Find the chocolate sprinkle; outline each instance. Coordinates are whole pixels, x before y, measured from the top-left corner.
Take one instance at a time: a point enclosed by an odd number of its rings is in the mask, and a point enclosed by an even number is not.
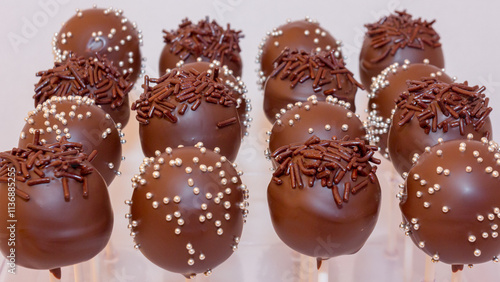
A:
[[[375,146],[367,145],[364,141],[357,138],[350,141],[348,136],[339,141],[335,137],[330,140],[320,140],[317,136],[313,136],[305,142],[282,146],[272,153],[271,157],[279,164],[273,175],[272,181],[279,185],[283,184],[282,183],[281,177],[286,176],[290,178],[291,185],[293,189],[299,188],[312,187],[317,179],[320,181],[321,185],[332,189],[332,194],[338,207],[349,201],[349,195],[357,193],[368,185],[369,182],[376,183],[375,173],[378,167],[372,166],[368,163],[380,164],[380,160],[374,157],[374,153],[377,149]],[[340,194],[338,184],[344,179],[344,192]],[[366,177],[365,179],[355,185],[354,182],[361,176]],[[305,184],[303,180],[307,180]]]
[[[181,60],[186,60],[190,55],[197,57],[203,56],[213,60],[218,60],[224,65],[224,56],[231,58],[238,55],[241,51],[239,41],[243,36],[240,31],[231,30],[229,23],[226,29],[218,25],[215,20],[210,21],[208,17],[198,22],[198,24],[194,24],[188,19],[183,19],[177,30],[168,31],[164,30],[164,42],[170,46],[170,51],[179,56]]]
[[[87,155],[83,153],[81,144],[73,142],[68,142],[64,136],[60,142],[43,145],[39,139],[40,132],[37,130],[34,136],[33,144],[28,144],[27,148],[14,148],[9,152],[0,152],[0,182],[8,182],[9,176],[8,168],[13,166],[16,170],[16,181],[24,182],[29,186],[50,183],[51,178],[45,177],[44,170],[53,167],[54,177],[62,179],[65,200],[70,200],[68,185],[69,177],[79,182],[83,182],[83,192],[84,196],[88,194],[86,186],[86,175],[93,173],[93,167],[89,166],[84,163],[87,159]],[[16,195],[23,199],[28,201],[30,198],[28,194],[16,187]],[[75,174],[78,170],[79,174]]]
[[[148,124],[150,119],[154,116],[167,119],[175,124],[179,118],[176,113],[181,116],[190,108],[193,112],[199,107],[202,102],[217,104],[226,107],[236,106],[237,102],[234,93],[226,87],[223,81],[218,75],[217,71],[210,71],[199,72],[195,70],[184,70],[176,68],[157,79],[146,77],[143,84],[144,92],[137,101],[132,104],[132,109],[137,111],[136,119],[143,124]],[[230,125],[237,122],[236,118],[234,119],[221,121],[217,124],[218,128]],[[188,108],[186,104],[192,105]],[[156,82],[156,85],[151,85]]]
[[[412,16],[404,11],[396,11],[396,13],[382,18],[378,22],[364,25],[368,30],[365,35],[370,39],[370,46],[376,49],[383,48],[387,48],[380,56],[370,60],[373,64],[381,61],[390,55],[394,56],[399,48],[403,49],[407,47],[419,49],[424,49],[426,45],[433,48],[440,47],[440,37],[432,27],[435,20],[430,22],[420,19],[413,19]]]
[[[472,124],[476,131],[480,130],[484,124],[486,119],[492,110],[488,105],[489,100],[483,93],[486,88],[477,86],[469,86],[467,82],[461,83],[448,83],[442,82],[435,78],[424,78],[421,80],[416,80],[408,81],[408,91],[403,92],[396,102],[397,108],[403,110],[399,117],[396,117],[399,127],[411,121],[415,116],[418,120],[420,127],[424,129],[427,135],[430,131],[435,132],[439,129],[446,133],[450,127],[459,127],[461,135],[465,135],[464,126]],[[447,118],[443,120],[437,120],[440,112]]]
[[[35,106],[41,104],[52,97],[75,96],[89,97],[95,101],[97,105],[110,104],[113,109],[121,106],[125,95],[128,95],[134,84],[129,82],[107,58],[96,53],[95,58],[91,58],[78,57],[70,52],[69,58],[62,62],[56,62],[53,68],[45,71],[41,71],[36,74],[40,78],[39,82],[35,85],[35,94],[33,97],[35,100]]]

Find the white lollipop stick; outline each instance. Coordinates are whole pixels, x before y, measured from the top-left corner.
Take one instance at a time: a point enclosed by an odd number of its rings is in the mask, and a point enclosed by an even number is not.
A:
[[[329,269],[328,265],[329,265],[327,260],[323,260],[321,266],[318,270],[318,276],[317,281],[320,282],[328,282],[329,280],[329,272],[328,274]]]
[[[97,256],[90,260],[91,273],[92,281],[92,282],[96,282],[100,281],[99,278],[99,265],[98,260],[99,256]]]
[[[82,264],[80,263],[81,264],[76,264],[73,266],[74,274],[74,281],[77,282],[81,282],[83,281],[82,276]]]
[[[309,266],[308,268],[309,257],[306,256],[302,254],[298,254],[300,259],[299,270],[299,280],[300,282],[304,282],[308,281]]]
[[[62,280],[57,279],[53,274],[49,273],[49,281],[52,282],[59,282]]]
[[[404,245],[404,280],[405,282],[410,281],[412,280],[413,270],[413,242],[408,238],[406,238]]]
[[[424,278],[423,282],[434,282],[435,278],[435,263],[432,262],[432,258],[430,256],[426,255],[425,258],[425,267]]]
[[[317,269],[317,259],[313,257],[308,257],[308,266],[309,279],[308,281],[312,282],[316,281]]]
[[[459,270],[455,272],[452,272],[451,277],[451,282],[461,282],[462,280],[462,272],[463,271]]]
[[[397,234],[398,230],[393,227],[399,225],[400,217],[400,212],[397,208],[398,204],[394,187],[397,187],[400,181],[398,176],[394,169],[392,169],[390,180],[390,193],[389,197],[390,201],[389,206],[389,219],[388,230],[387,243],[385,251],[386,255],[391,256],[396,255],[397,251]]]

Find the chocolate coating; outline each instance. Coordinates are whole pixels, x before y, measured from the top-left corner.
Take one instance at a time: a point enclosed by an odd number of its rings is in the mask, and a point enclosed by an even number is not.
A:
[[[366,132],[364,127],[358,116],[338,103],[338,99],[331,97],[327,97],[326,101],[318,101],[314,95],[306,103],[298,102],[292,107],[287,109],[273,125],[269,138],[269,152],[273,152],[280,147],[289,144],[305,141],[314,135],[323,140],[327,140],[334,136],[341,138],[348,136],[352,139],[356,138],[365,139]]]
[[[4,256],[10,255],[10,248],[15,248],[15,265],[36,269],[48,269],[57,274],[58,268],[87,261],[103,250],[109,240],[113,225],[113,214],[106,184],[102,177],[87,160],[87,155],[81,153],[81,144],[74,144],[64,141],[44,147],[41,143],[34,142],[39,145],[28,149],[14,149],[9,152],[0,153],[0,206],[5,207],[5,212],[1,213],[0,250]],[[11,233],[7,227],[15,225],[15,246],[8,244]],[[15,209],[11,210],[15,217],[9,217],[7,207],[15,201]],[[15,190],[9,183],[15,174]],[[30,165],[30,158],[35,158],[36,162]],[[14,224],[8,220],[18,220]],[[55,151],[53,152],[43,152],[42,150]],[[56,153],[64,153],[57,157]],[[11,160],[14,155],[16,160]]]
[[[353,75],[346,67],[343,59],[338,52],[333,51],[329,52],[324,51],[317,53],[309,53],[305,51],[290,50],[286,48],[276,60],[276,65],[274,70],[267,78],[264,91],[264,111],[268,120],[274,122],[276,113],[278,113],[289,104],[293,104],[296,102],[306,102],[307,98],[314,94],[318,96],[318,100],[325,100],[328,95],[331,95],[350,104],[348,108],[355,112],[354,100],[358,87],[362,87],[353,77]]]
[[[338,41],[327,31],[322,28],[317,21],[307,17],[303,20],[289,21],[285,24],[275,28],[271,31],[267,33],[259,47],[259,52],[257,56],[257,60],[260,65],[259,78],[258,83],[263,87],[267,77],[273,72],[274,67],[274,63],[285,47],[295,50],[294,49],[309,51],[319,51],[323,50],[328,51],[334,50],[340,52],[340,41]]]
[[[243,36],[240,31],[231,29],[229,23],[226,30],[214,20],[210,21],[208,17],[195,24],[188,19],[183,19],[177,30],[163,31],[165,33],[164,38],[165,45],[160,56],[159,69],[160,76],[166,73],[166,70],[174,68],[181,59],[185,63],[189,63],[196,62],[200,57],[202,61],[210,62],[217,60],[234,72],[234,77],[240,77],[242,74],[242,61],[240,55],[241,50],[239,45],[239,41]]]
[[[397,108],[389,131],[388,142],[390,158],[395,169],[401,174],[408,171],[417,155],[423,151],[425,147],[437,144],[440,139],[444,140],[463,139],[471,132],[476,140],[491,136],[492,129],[489,114],[493,108],[488,107],[488,100],[483,93],[486,87],[472,86],[461,83],[447,83],[441,82],[434,78],[428,78],[409,82],[408,91],[402,93],[397,103]]]
[[[60,97],[65,96],[76,96],[89,97],[107,113],[111,115],[116,124],[120,123],[123,128],[128,122],[130,114],[130,110],[128,94],[133,87],[133,83],[127,81],[107,58],[96,53],[94,57],[90,57],[86,59],[82,57],[77,57],[71,52],[68,59],[61,63],[56,62],[53,69],[38,72],[37,76],[41,78],[35,86],[35,107],[54,96]]]
[[[226,158],[213,151],[208,150],[201,145],[196,147],[180,147],[175,149],[167,148],[165,152],[158,155],[154,158],[146,158],[140,168],[141,173],[132,179],[134,190],[130,204],[130,226],[137,247],[150,261],[167,270],[191,277],[198,273],[210,274],[212,269],[226,260],[237,248],[247,213],[248,188],[240,182],[240,174]]]
[[[268,187],[268,202],[273,226],[280,239],[291,248],[303,254],[321,259],[326,259],[337,256],[356,253],[364,244],[375,226],[380,208],[381,192],[375,172],[377,167],[372,167],[368,160],[380,164],[380,160],[373,158],[375,148],[365,145],[364,141],[358,139],[346,141],[332,140],[321,140],[313,135],[307,142],[293,144],[277,150],[273,154],[274,160],[280,164],[273,174],[273,178]],[[319,148],[329,151],[324,153]],[[290,154],[297,149],[297,154]],[[353,162],[353,158],[358,160]]]
[[[179,145],[193,146],[199,142],[203,142],[209,148],[219,147],[222,153],[232,162],[236,157],[242,140],[242,131],[238,113],[236,97],[233,90],[228,89],[219,75],[219,70],[212,72],[199,72],[195,69],[185,70],[176,68],[158,79],[151,79],[146,76],[143,87],[145,91],[137,101],[133,103],[132,110],[137,110],[136,119],[140,122],[139,129],[142,149],[145,156],[153,156],[157,150],[162,151],[167,147],[175,147]]]
[[[453,79],[448,76],[443,70],[427,63],[409,63],[408,61],[403,64],[395,63],[383,70],[377,77],[370,87],[371,91],[369,95],[368,108],[369,112],[368,121],[370,140],[374,144],[379,146],[379,151],[384,157],[388,158],[389,156],[387,144],[388,134],[392,116],[396,105],[395,101],[398,99],[400,94],[408,89],[407,80],[417,80],[428,77],[435,77],[444,82],[448,83],[452,83]]]
[[[402,65],[406,59],[412,62],[421,62],[426,59],[432,64],[440,68],[444,68],[444,58],[439,36],[432,26],[435,20],[428,22],[419,18],[413,20],[412,15],[405,12],[396,11],[394,14],[384,17],[375,23],[364,25],[367,29],[364,39],[360,54],[359,72],[362,84],[368,89],[372,82],[372,77],[376,77],[382,70],[396,62]]]
[[[242,132],[242,136],[248,136],[248,129],[252,120],[249,114],[252,108],[250,98],[247,97],[247,90],[246,86],[239,76],[237,77],[233,76],[231,70],[229,70],[227,66],[221,66],[220,62],[214,60],[212,63],[200,61],[196,61],[198,62],[184,64],[186,63],[178,64],[181,68],[187,71],[194,69],[200,72],[208,71],[209,69],[213,72],[215,68],[220,68],[219,75],[223,81],[226,86],[230,89],[235,96],[237,101],[237,108],[239,115]]]
[[[500,242],[498,236],[498,224],[500,224],[500,209],[498,200],[500,196],[498,172],[500,153],[497,144],[484,138],[482,142],[474,140],[452,140],[437,144],[422,154],[409,172],[401,198],[400,207],[403,214],[403,222],[402,226],[416,245],[435,260],[454,265],[473,264],[481,263],[491,260],[498,261],[497,257],[500,252]]]
[[[119,172],[122,156],[122,152],[121,139],[123,135],[112,119],[111,116],[95,105],[94,101],[86,97],[75,96],[53,97],[37,107],[34,111],[28,113],[27,122],[22,130],[18,145],[22,148],[31,142],[31,137],[37,129],[41,131],[41,139],[43,143],[51,143],[61,139],[64,135],[69,141],[83,143],[83,149],[85,153],[89,155],[95,150],[98,152],[92,162],[93,166],[98,170],[105,180],[108,187]]]
[[[53,42],[53,50],[56,61],[65,61],[71,51],[86,58],[95,57],[96,52],[102,55],[106,55],[109,60],[125,75],[129,74],[127,79],[133,83],[137,80],[141,73],[141,56],[140,47],[142,44],[142,36],[135,23],[130,21],[122,15],[122,10],[110,8],[106,9],[93,8],[85,10],[81,10],[77,9],[76,15],[66,21],[59,32],[54,35]]]

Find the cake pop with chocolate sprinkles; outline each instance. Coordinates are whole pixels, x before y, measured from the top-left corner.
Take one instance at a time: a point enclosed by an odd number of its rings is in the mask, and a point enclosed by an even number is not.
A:
[[[159,78],[153,78],[145,77],[144,92],[137,101],[132,104],[132,109],[137,111],[136,118],[139,122],[139,132],[143,154],[147,157],[153,156],[157,150],[163,151],[167,147],[175,147],[179,145],[193,146],[198,142],[202,142],[209,147],[219,147],[222,154],[232,161],[236,158],[242,140],[242,131],[237,108],[237,95],[234,90],[228,88],[221,77],[219,68],[200,72],[192,68],[188,70],[180,68],[174,68],[168,73]]]
[[[380,207],[381,191],[376,174],[376,167],[369,163],[379,164],[380,160],[373,157],[377,147],[367,145],[364,140],[344,138],[340,139],[320,140],[317,136],[313,136],[306,141],[283,146],[274,151],[271,156],[278,164],[268,188],[268,201],[272,223],[277,234],[284,243],[296,251],[308,256],[316,257],[320,264],[322,260],[337,256],[356,253],[363,245],[375,227]]]
[[[15,148],[10,151],[0,153],[0,203],[7,211],[1,214],[0,249],[4,256],[9,256],[14,246],[10,242],[15,242],[15,260],[16,265],[34,269],[47,269],[60,279],[60,268],[89,260],[103,250],[109,241],[113,225],[113,213],[105,181],[89,161],[95,154],[89,156],[83,153],[82,144],[67,141],[65,137],[54,143],[41,142],[41,133],[37,130],[30,142],[23,148]],[[15,241],[11,240],[13,230],[16,230]]]
[[[70,52],[68,59],[63,62],[56,62],[53,68],[48,70],[38,72],[37,76],[41,78],[35,86],[35,107],[54,96],[60,97],[67,96],[76,96],[89,97],[107,113],[111,115],[116,124],[121,124],[123,128],[128,122],[130,114],[129,99],[128,95],[134,84],[126,80],[123,76],[107,58],[96,53],[94,57],[85,58],[76,56]]]
[[[263,88],[266,78],[273,72],[275,60],[281,53],[284,48],[287,47],[293,50],[294,49],[309,51],[337,51],[340,57],[341,47],[341,42],[336,40],[329,32],[322,28],[316,20],[307,17],[302,20],[292,21],[288,19],[286,23],[267,32],[266,36],[261,41],[256,61],[259,65],[259,69],[258,73],[259,79],[258,84]]]
[[[434,262],[440,261],[452,265],[453,271],[461,270],[464,264],[469,265],[491,261],[498,262],[498,256],[500,252],[500,242],[498,236],[500,220],[499,189],[499,180],[500,152],[498,144],[483,137],[480,141],[474,140],[471,133],[467,139],[446,141],[425,149],[408,173],[399,196],[403,220],[401,227],[404,231],[421,250],[431,257]]]
[[[268,136],[269,148],[266,154],[270,154],[280,147],[293,143],[301,142],[305,141],[314,135],[321,139],[329,139],[333,136],[340,138],[348,135],[351,139],[358,138],[366,140],[366,132],[364,124],[360,121],[359,116],[354,113],[345,107],[345,103],[329,95],[325,101],[318,101],[316,96],[312,95],[306,102],[298,102],[293,105],[289,104],[286,109],[276,115],[276,120],[271,130],[267,132]]]
[[[110,8],[104,9],[97,8],[94,4],[94,8],[83,10],[77,9],[76,14],[64,23],[60,31],[54,35],[52,44],[55,60],[59,62],[68,59],[69,53],[74,51],[78,56],[91,57],[95,57],[96,52],[107,57],[119,70],[128,80],[134,83],[143,72],[141,65],[142,61],[140,49],[142,45],[142,32],[138,30],[135,22],[131,22],[123,15],[123,10]]]
[[[273,71],[268,77],[265,85],[264,94],[264,111],[268,120],[274,122],[275,116],[283,108],[290,104],[297,102],[304,102],[313,94],[317,95],[319,100],[324,101],[329,94],[345,102],[345,104],[350,110],[355,111],[354,100],[358,88],[364,89],[353,77],[353,75],[346,67],[344,61],[336,51],[325,51],[308,53],[302,50],[291,50],[286,47],[276,61],[275,67]]]
[[[405,11],[396,11],[392,15],[385,16],[376,22],[364,25],[367,29],[361,50],[359,60],[359,67],[361,82],[368,89],[377,75],[387,67],[396,62],[402,65],[406,59],[412,62],[421,62],[426,59],[432,64],[440,68],[444,68],[444,58],[440,41],[440,37],[433,27],[435,20],[429,22],[420,18],[415,19]]]
[[[456,139],[464,139],[469,133],[473,133],[475,139],[479,140],[483,137],[491,138],[492,129],[489,115],[492,110],[488,105],[489,99],[484,95],[485,87],[469,86],[467,82],[463,83],[447,83],[440,81],[436,78],[425,78],[420,80],[409,81],[407,91],[402,93],[396,103],[396,108],[388,136],[388,143],[390,158],[395,169],[401,174],[408,171],[425,147],[434,145],[441,139],[445,141]]]
[[[379,151],[385,158],[389,158],[389,154],[387,145],[387,141],[389,129],[396,105],[395,101],[398,99],[400,94],[408,89],[407,80],[418,80],[424,78],[429,78],[434,77],[446,83],[451,83],[455,80],[451,78],[443,70],[428,63],[428,60],[424,60],[423,63],[411,63],[406,59],[403,64],[395,63],[383,70],[372,83],[368,97],[368,128],[369,138],[371,142],[379,147]]]
[[[227,158],[219,154],[219,149],[209,150],[199,143],[193,147],[166,148],[163,152],[157,151],[154,157],[145,158],[139,169],[140,173],[132,177],[133,194],[131,200],[126,202],[130,207],[130,212],[126,216],[130,220],[129,228],[135,243],[135,248],[140,250],[149,260],[158,266],[170,271],[182,274],[188,278],[192,278],[199,273],[210,275],[213,269],[223,262],[237,250],[248,211],[247,210],[248,189],[241,181],[242,172],[236,170],[236,165],[229,162]]]
[[[196,62],[190,63],[185,63],[182,61],[178,62],[176,66],[188,71],[202,72],[210,70],[211,72],[215,71],[215,68],[219,68],[219,76],[227,87],[232,90],[234,95],[236,95],[237,107],[239,115],[243,136],[248,136],[248,129],[252,120],[250,116],[250,112],[252,108],[251,104],[251,100],[247,95],[247,89],[245,84],[240,77],[235,77],[225,64],[222,67],[220,61],[204,62],[199,58]]]
[[[63,137],[72,142],[77,142],[82,144],[83,151],[87,154],[92,156],[92,164],[103,177],[107,184],[110,185],[116,175],[120,175],[119,169],[122,159],[122,148],[121,144],[125,143],[121,130],[112,119],[111,116],[95,105],[95,101],[87,97],[75,96],[68,96],[58,97],[54,96],[47,100],[43,103],[38,105],[35,110],[29,112],[26,119],[26,124],[22,130],[19,141],[19,148],[25,148],[31,141],[33,136],[38,129],[40,132],[40,142],[44,144],[59,141]]]
[[[215,60],[226,66],[235,77],[240,77],[242,74],[242,62],[240,54],[241,50],[239,44],[240,39],[243,38],[241,31],[232,30],[228,23],[226,30],[214,20],[208,18],[200,20],[197,24],[187,19],[183,19],[177,30],[162,30],[165,33],[164,38],[165,45],[160,56],[159,65],[159,70],[160,76],[166,73],[166,69],[174,68],[179,60],[185,63],[196,62],[199,57],[204,61],[211,62]]]

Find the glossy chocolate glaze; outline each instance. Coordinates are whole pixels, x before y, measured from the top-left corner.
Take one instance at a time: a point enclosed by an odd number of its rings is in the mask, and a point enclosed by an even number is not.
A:
[[[219,61],[233,71],[235,77],[240,77],[242,74],[242,62],[240,54],[241,50],[239,45],[239,41],[243,36],[240,31],[232,30],[229,24],[226,30],[214,20],[210,21],[209,18],[203,19],[196,24],[185,18],[179,26],[178,29],[169,31],[163,30],[165,34],[164,39],[165,45],[160,56],[159,65],[159,70],[160,76],[166,73],[166,69],[173,69],[181,59],[184,63],[191,63],[196,62],[200,57],[202,61],[211,62],[215,60]]]
[[[396,62],[402,65],[406,59],[412,62],[422,62],[425,58],[432,64],[440,68],[444,68],[444,58],[442,49],[439,41],[440,37],[432,27],[433,22],[428,22],[419,18],[413,20],[412,15],[405,12],[399,12],[397,10],[394,14],[384,17],[375,23],[365,25],[367,29],[361,50],[359,60],[359,68],[361,83],[368,89],[372,82],[372,77],[376,77],[379,73],[387,67]]]
[[[331,95],[350,104],[349,109],[355,112],[355,107],[354,103],[357,90],[361,85],[353,78],[353,74],[345,67],[345,63],[338,52],[331,51],[329,52],[323,51],[319,53],[285,49],[276,60],[277,64],[274,70],[267,78],[264,91],[264,111],[269,122],[274,122],[276,113],[278,113],[289,104],[293,104],[296,102],[304,102],[313,94],[317,96],[319,100],[325,100],[328,95]]]
[[[327,51],[336,50],[340,52],[341,42],[336,40],[330,33],[322,28],[317,21],[307,17],[303,20],[291,21],[289,20],[283,25],[277,27],[267,33],[259,47],[259,52],[257,56],[257,62],[260,64],[259,79],[258,83],[263,87],[267,77],[271,74],[274,68],[274,62],[281,53],[284,48],[287,47],[293,50],[294,49],[309,51],[319,51],[323,50]]]
[[[272,156],[280,165],[273,174],[273,178],[268,187],[268,202],[273,226],[280,239],[291,248],[303,254],[317,258],[321,260],[337,256],[356,253],[363,245],[373,230],[376,223],[380,206],[381,190],[375,173],[376,167],[372,167],[368,160],[379,164],[380,160],[372,158],[374,151],[361,140],[339,141],[330,141],[320,140],[316,137],[312,137],[306,142],[293,144],[277,150]],[[338,156],[339,150],[345,159],[333,157],[334,162],[329,161],[330,157],[318,150],[318,145],[331,153]],[[339,162],[346,169],[345,174],[339,166],[325,164]],[[348,165],[353,158],[357,159],[357,165]],[[302,151],[295,154],[288,154],[289,151]],[[356,148],[359,153],[349,154]],[[291,164],[289,175],[286,171]],[[323,166],[323,170],[318,170],[319,166]],[[325,158],[321,162],[321,155]],[[331,176],[321,177],[326,174]]]
[[[411,168],[413,160],[419,154],[424,151],[424,147],[436,145],[440,139],[444,140],[463,139],[471,132],[475,140],[479,140],[483,137],[489,137],[493,133],[489,115],[491,108],[487,106],[488,100],[483,93],[485,87],[471,86],[460,83],[444,83],[433,78],[410,81],[408,90],[425,81],[426,88],[402,93],[398,101],[399,105],[395,112],[390,129],[388,139],[389,154],[392,164],[399,174],[406,172]],[[442,97],[448,96],[447,100],[458,98],[462,105],[461,109],[456,109],[457,113],[461,112],[456,120],[448,111],[444,113],[439,105],[445,100],[437,97],[429,98],[423,104],[427,105],[429,110],[436,108],[435,117],[420,122],[418,116],[423,113],[409,108],[414,106],[419,108],[417,100],[421,102],[421,95],[427,93],[431,90],[439,93],[440,89],[444,91]],[[470,94],[462,95],[447,87],[453,87]],[[432,125],[436,121],[436,129],[432,131]],[[480,110],[476,111],[476,105],[480,105]],[[413,115],[411,119],[407,118]]]
[[[167,270],[192,277],[198,273],[210,274],[212,270],[227,259],[238,248],[247,212],[248,190],[238,177],[243,173],[235,171],[235,166],[217,153],[199,145],[196,147],[168,148],[162,153],[151,159],[147,158],[140,167],[140,173],[132,179],[134,190],[130,204],[130,214],[126,214],[130,221],[131,234],[134,238],[135,245],[150,261]]]
[[[77,9],[76,14],[65,22],[59,32],[54,35],[53,42],[53,49],[56,61],[65,61],[71,50],[79,56],[90,57],[95,57],[96,52],[107,57],[121,71],[123,75],[129,74],[128,80],[134,83],[141,74],[141,64],[142,60],[141,56],[140,47],[142,44],[142,36],[135,23],[130,21],[122,15],[122,10],[110,8],[106,9],[94,8],[84,10]]]
[[[74,144],[64,141],[55,145],[51,144],[50,148],[39,143],[35,149],[14,149],[9,152],[0,153],[0,205],[5,208],[5,212],[0,214],[1,225],[0,238],[0,250],[4,256],[10,255],[10,248],[15,248],[15,265],[36,269],[47,269],[56,274],[59,268],[87,261],[103,250],[109,240],[113,225],[113,213],[105,181],[87,160],[87,155],[81,153],[81,144]],[[16,189],[11,197],[8,178],[16,174]],[[15,225],[15,245],[8,245],[11,224]],[[15,201],[14,218],[10,217],[6,207]],[[58,153],[62,152],[64,156],[58,157],[52,153],[40,152],[40,148]],[[15,155],[19,157],[23,154],[28,157],[16,159],[14,163],[9,157]],[[30,166],[32,156],[37,161]],[[26,167],[26,172],[18,167]],[[16,220],[14,224],[8,220]],[[59,144],[65,144],[66,149]]]
[[[427,77],[435,77],[444,82],[451,83],[453,82],[452,78],[447,75],[444,70],[427,63],[411,63],[407,61],[402,64],[395,63],[382,71],[377,77],[370,87],[371,91],[369,95],[368,108],[369,114],[368,119],[369,133],[371,142],[379,147],[379,151],[384,157],[389,158],[387,143],[388,134],[391,121],[392,115],[396,106],[395,102],[398,98],[400,94],[408,88],[407,83],[408,80],[417,80]]]
[[[86,97],[74,96],[67,97],[53,97],[37,107],[34,111],[30,112],[26,120],[26,124],[22,130],[19,142],[19,147],[24,147],[31,141],[36,129],[41,131],[41,140],[48,143],[54,142],[58,140],[63,136],[67,137],[69,141],[82,143],[84,152],[90,154],[97,149],[97,154],[92,163],[103,177],[109,186],[117,174],[120,174],[119,169],[122,158],[122,148],[121,143],[126,141],[121,139],[123,135],[112,119],[111,116],[97,106],[93,100]]]
[[[500,152],[496,143],[490,142],[485,138],[481,141],[472,140],[471,136],[467,139],[446,141],[431,147],[422,153],[410,171],[404,185],[404,189],[400,195],[401,200],[400,207],[403,214],[403,228],[417,246],[434,260],[457,266],[465,264],[474,264],[486,262],[491,260],[498,261],[497,257],[500,252],[500,242],[498,236],[498,224],[500,224],[499,185],[499,178]]]

